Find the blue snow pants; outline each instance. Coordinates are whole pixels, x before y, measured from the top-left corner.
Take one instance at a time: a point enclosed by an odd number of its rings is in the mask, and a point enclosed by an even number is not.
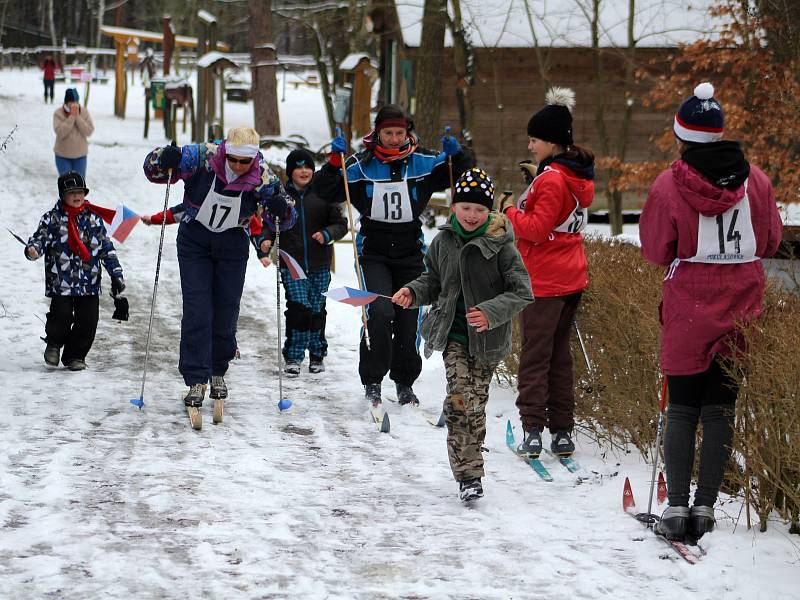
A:
[[[181,327],[179,370],[187,386],[208,382],[212,375],[224,375],[236,351],[236,332],[240,301],[244,283],[250,243],[245,232],[240,226],[216,234],[194,220],[180,223],[177,238],[177,251],[180,273],[183,304]]]

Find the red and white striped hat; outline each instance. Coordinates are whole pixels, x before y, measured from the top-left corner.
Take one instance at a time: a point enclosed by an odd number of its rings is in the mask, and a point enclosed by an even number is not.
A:
[[[694,94],[680,106],[674,118],[674,134],[682,141],[694,143],[707,143],[719,141],[723,138],[724,122],[724,114],[721,106],[714,97],[714,88],[711,83],[705,82],[696,86]]]

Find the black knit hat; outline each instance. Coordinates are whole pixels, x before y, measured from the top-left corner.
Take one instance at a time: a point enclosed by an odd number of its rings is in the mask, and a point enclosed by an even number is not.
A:
[[[86,194],[88,194],[89,190],[85,185],[84,179],[77,171],[70,171],[58,177],[58,186],[59,198],[63,199],[66,193],[72,191],[82,191]]]
[[[286,161],[286,170],[287,180],[291,182],[292,173],[296,168],[304,166],[310,168],[314,173],[315,169],[314,159],[310,152],[304,149],[295,149],[288,154]]]
[[[479,168],[473,167],[463,173],[454,184],[453,197],[452,195],[451,205],[459,202],[469,202],[483,205],[491,210],[494,203],[494,193],[495,187],[491,178],[486,172]]]
[[[72,102],[79,102],[79,96],[78,92],[76,88],[69,88],[65,91],[64,104]]]
[[[537,112],[530,118],[527,128],[528,136],[566,147],[573,145],[572,124],[572,118],[571,111],[575,103],[575,95],[571,89],[555,87],[548,90],[546,97],[546,106]]]

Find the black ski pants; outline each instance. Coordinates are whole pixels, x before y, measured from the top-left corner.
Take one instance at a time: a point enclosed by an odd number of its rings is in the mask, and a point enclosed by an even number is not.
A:
[[[363,335],[360,347],[359,375],[364,385],[381,383],[387,372],[395,383],[411,386],[420,375],[422,364],[419,349],[419,309],[404,309],[394,304],[387,298],[379,298],[367,306],[371,349],[368,350]],[[424,269],[422,252],[417,252],[403,257],[391,257],[365,252],[360,259],[366,290],[389,296],[421,274]]]
[[[99,295],[91,296],[56,296],[51,298],[50,310],[47,314],[45,330],[47,344],[58,347],[63,349],[61,360],[64,365],[76,359],[85,360],[88,353],[94,341],[99,317]]]

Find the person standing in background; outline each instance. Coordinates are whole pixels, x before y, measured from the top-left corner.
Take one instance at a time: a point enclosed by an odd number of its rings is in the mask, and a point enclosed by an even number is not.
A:
[[[59,65],[55,61],[50,54],[47,54],[42,62],[40,63],[40,67],[43,71],[44,93],[44,100],[47,104],[49,94],[49,100],[52,104],[54,99],[55,72]]]
[[[65,93],[63,106],[56,110],[53,117],[53,127],[56,134],[54,149],[56,167],[59,175],[72,171],[78,172],[85,180],[86,175],[88,148],[88,139],[94,131],[94,125],[88,110],[80,105],[78,91],[74,88],[68,88]]]

